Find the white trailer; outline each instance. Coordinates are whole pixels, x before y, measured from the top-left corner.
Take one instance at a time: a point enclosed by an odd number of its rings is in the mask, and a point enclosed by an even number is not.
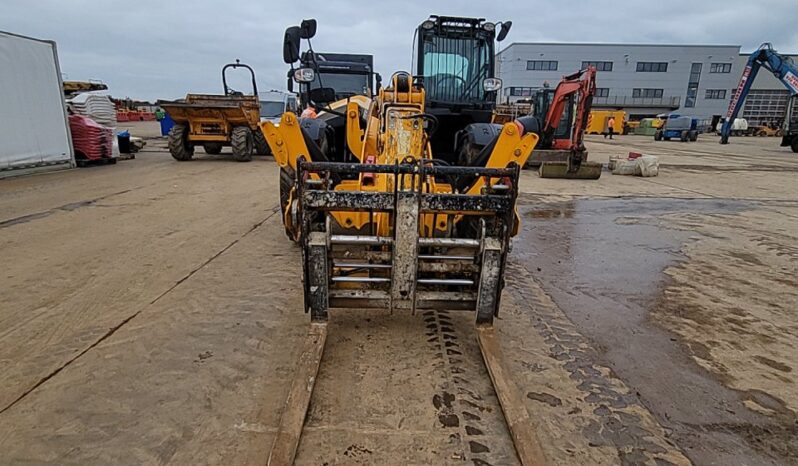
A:
[[[38,171],[75,167],[75,161],[63,92],[63,87],[55,42],[31,38],[0,31],[0,178]]]

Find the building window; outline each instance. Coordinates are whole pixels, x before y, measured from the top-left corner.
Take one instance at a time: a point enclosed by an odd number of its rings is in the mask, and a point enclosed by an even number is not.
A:
[[[581,69],[585,69],[589,66],[594,66],[597,71],[606,71],[611,72],[613,68],[613,61],[583,61],[582,64]]]
[[[608,97],[609,95],[609,88],[596,88],[596,92],[595,97],[604,98]]]
[[[731,73],[732,65],[731,63],[712,63],[710,67],[710,73]]]
[[[668,62],[637,62],[636,72],[667,72]]]
[[[700,78],[702,67],[702,63],[693,63],[691,66],[691,71],[689,79],[687,91],[687,95],[685,101],[685,107],[690,108],[695,107],[695,105]]]
[[[509,95],[517,97],[525,97],[533,95],[533,88],[529,87],[511,87],[507,90],[509,90]]]
[[[558,67],[558,61],[540,60],[528,60],[527,63],[527,70],[544,71],[557,71]]]
[[[643,89],[639,88],[634,88],[632,98],[663,98],[663,89],[651,89],[647,88]]]
[[[726,97],[726,90],[724,89],[707,89],[706,91],[705,98],[708,99],[725,99]]]

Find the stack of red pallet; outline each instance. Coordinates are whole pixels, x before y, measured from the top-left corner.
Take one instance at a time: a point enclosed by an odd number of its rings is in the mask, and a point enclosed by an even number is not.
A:
[[[73,143],[76,155],[76,158],[83,158],[91,160],[96,160],[106,158],[112,158],[113,136],[113,129],[100,125],[90,118],[78,115],[70,115],[69,120]]]

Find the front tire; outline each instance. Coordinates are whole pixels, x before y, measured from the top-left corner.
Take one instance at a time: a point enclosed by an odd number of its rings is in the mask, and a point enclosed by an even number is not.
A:
[[[258,155],[272,155],[270,147],[262,131],[258,128],[253,132],[254,140],[255,150]]]
[[[295,183],[295,173],[293,169],[289,167],[280,167],[279,193],[282,218],[285,234],[291,241],[296,242],[298,241],[297,225],[290,225],[286,224],[286,213],[287,209],[290,209],[291,191]]]
[[[231,143],[233,155],[236,161],[243,162],[247,162],[251,161],[254,148],[254,142],[253,133],[248,127],[242,126],[238,126],[233,129],[231,137]]]
[[[176,124],[171,129],[168,136],[168,145],[170,153],[173,157],[175,159],[179,161],[188,161],[193,157],[194,149],[188,142],[188,131],[186,126],[181,124]]]
[[[661,141],[662,139],[662,132],[660,131],[656,131],[654,135],[654,140],[657,141]]]

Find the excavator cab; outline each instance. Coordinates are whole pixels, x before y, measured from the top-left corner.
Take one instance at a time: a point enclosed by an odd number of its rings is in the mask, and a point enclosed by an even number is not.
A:
[[[558,149],[568,147],[572,138],[571,132],[573,131],[574,115],[576,106],[575,95],[571,94],[565,97],[565,103],[563,111],[560,117],[559,124],[554,131],[547,137],[551,138],[540,142],[543,147],[550,147]],[[547,113],[552,104],[555,94],[555,89],[548,87],[544,87],[534,92],[531,98],[532,102],[532,115],[540,122],[545,122]]]

